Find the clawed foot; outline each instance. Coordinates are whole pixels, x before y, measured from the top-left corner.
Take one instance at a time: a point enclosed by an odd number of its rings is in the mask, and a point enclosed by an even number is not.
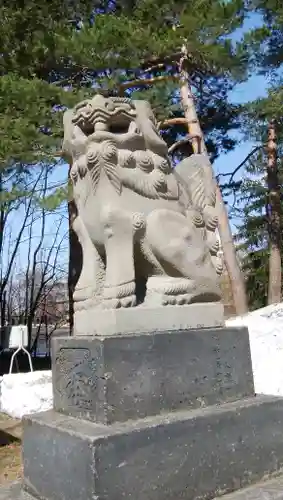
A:
[[[192,297],[192,293],[194,286],[194,282],[185,278],[159,277],[151,277],[148,281],[148,297],[150,293],[153,296],[159,297],[158,303],[163,306],[170,305],[179,305],[190,304]]]
[[[183,278],[157,277],[153,277],[148,280],[148,291],[153,295],[159,296],[159,304],[164,306],[171,305],[186,305],[194,303],[211,302],[217,302],[221,300],[221,293],[214,284],[206,283],[197,283],[196,281]]]
[[[104,299],[102,303],[102,307],[105,309],[112,309],[125,308],[134,307],[136,304],[136,298],[135,294],[130,296],[119,299]]]
[[[199,303],[218,302],[221,300],[221,296],[217,293],[212,292],[208,292],[196,293],[191,293],[176,295],[168,295],[164,294],[162,298],[162,305],[166,306],[167,305],[186,305],[195,303]]]
[[[168,295],[164,294],[162,298],[162,305],[166,306],[167,305],[181,305],[188,304],[190,303],[192,299],[192,295],[190,294],[172,295]]]
[[[73,300],[76,302],[80,302],[92,299],[95,295],[96,291],[92,286],[86,287],[79,287],[77,286],[73,294]]]
[[[110,309],[125,308],[133,307],[136,305],[135,282],[133,281],[128,283],[127,283],[113,287],[109,287],[105,286],[104,289],[102,307],[106,309]]]

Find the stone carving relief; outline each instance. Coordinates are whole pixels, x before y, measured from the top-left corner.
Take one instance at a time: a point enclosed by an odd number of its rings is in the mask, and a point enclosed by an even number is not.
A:
[[[87,411],[91,411],[93,407],[94,394],[96,387],[96,361],[92,357],[89,349],[81,348],[61,348],[56,355],[55,363],[56,367],[55,383],[54,385],[62,404],[62,400],[65,402],[63,406],[74,408],[79,408]]]
[[[218,259],[217,220],[215,208],[215,189],[206,158],[201,155],[194,155],[180,162],[174,169],[171,165],[166,144],[159,134],[150,105],[144,101],[133,101],[127,98],[107,97],[97,94],[91,99],[80,103],[72,110],[67,111],[64,116],[64,137],[63,150],[72,162],[70,175],[73,185],[73,192],[78,214],[73,224],[83,250],[83,266],[74,296],[76,309],[130,307],[157,304],[161,305],[219,301],[221,296],[217,275],[222,272],[222,262]]]

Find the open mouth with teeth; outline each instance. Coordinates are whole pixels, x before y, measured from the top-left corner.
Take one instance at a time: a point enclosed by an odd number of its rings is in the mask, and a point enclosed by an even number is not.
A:
[[[99,142],[106,140],[110,140],[126,148],[128,147],[131,149],[138,146],[142,147],[142,134],[135,120],[136,118],[136,110],[128,106],[120,106],[112,108],[104,107],[92,108],[89,104],[79,109],[77,109],[72,121],[74,125],[79,126],[80,128],[90,141]]]
[[[121,115],[116,121],[113,117],[108,120],[104,121],[97,121],[94,123],[93,132],[105,131],[115,135],[123,135],[129,133],[139,135],[140,133],[136,123],[132,119],[122,119]]]
[[[93,132],[88,136],[88,140],[99,143],[104,141],[109,140],[113,142],[124,149],[134,150],[138,148],[144,149],[144,140],[142,134],[139,129],[136,123],[132,120],[127,122],[123,121],[112,121],[107,122],[96,122],[93,128]]]

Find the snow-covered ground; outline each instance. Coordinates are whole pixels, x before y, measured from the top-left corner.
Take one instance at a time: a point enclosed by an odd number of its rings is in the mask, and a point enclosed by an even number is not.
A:
[[[244,316],[240,317],[232,318],[226,321],[226,325],[236,326],[245,325],[248,327],[249,333],[255,389],[256,394],[276,395],[283,396],[283,303],[269,306],[252,312]]]
[[[1,379],[0,392],[0,411],[5,413],[15,418],[22,418],[23,415],[30,414],[51,409],[53,405],[52,382],[51,370],[49,371],[38,371],[26,373],[16,373],[4,375]]]
[[[236,326],[247,325],[249,332],[255,389],[256,394],[277,395],[283,396],[283,302],[250,313],[242,317],[232,318],[226,321],[226,325]],[[20,418],[24,415],[51,409],[53,404],[52,383],[51,371],[39,371],[37,372],[9,374],[3,376],[0,382],[0,411],[4,412],[15,418]]]

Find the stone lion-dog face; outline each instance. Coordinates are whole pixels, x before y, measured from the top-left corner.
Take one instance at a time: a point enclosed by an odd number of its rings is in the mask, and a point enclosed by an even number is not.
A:
[[[78,173],[83,174],[87,172],[86,166],[91,173],[92,186],[95,191],[99,182],[101,169],[104,169],[119,195],[123,184],[147,196],[154,198],[166,190],[166,174],[173,173],[168,157],[166,144],[159,135],[156,126],[155,120],[148,103],[143,101],[134,102],[126,98],[108,98],[98,95],[93,99],[79,104],[74,110],[72,116],[66,115],[68,122],[65,126],[65,145],[75,160],[70,174],[76,182]],[[178,190],[176,181],[170,183],[175,185],[175,191]],[[173,198],[168,190],[166,197]],[[178,194],[174,193],[174,198],[178,199]],[[115,171],[119,166],[119,172]]]

